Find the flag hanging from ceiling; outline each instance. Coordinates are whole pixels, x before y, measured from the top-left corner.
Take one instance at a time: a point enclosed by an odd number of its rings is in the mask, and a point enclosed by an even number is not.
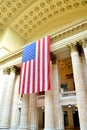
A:
[[[51,86],[50,85],[50,38],[49,36],[44,38],[43,38],[27,46],[23,49],[22,61],[20,77],[19,92],[21,94],[35,93],[38,92],[50,90]]]

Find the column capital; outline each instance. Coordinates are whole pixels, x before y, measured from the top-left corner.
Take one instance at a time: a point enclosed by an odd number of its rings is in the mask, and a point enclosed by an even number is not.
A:
[[[17,67],[15,66],[11,66],[10,69],[11,73],[12,71],[16,72]]]
[[[20,68],[16,66],[11,66],[10,69],[11,73],[12,71],[15,72],[17,74],[21,73],[20,72]]]
[[[50,53],[52,64],[56,64],[56,54],[55,56],[52,52]]]
[[[9,74],[10,73],[10,69],[9,68],[5,68],[4,70],[3,68],[3,73],[5,74]]]
[[[83,48],[87,48],[87,38],[85,38],[79,41],[79,42]]]
[[[71,52],[78,51],[77,46],[77,44],[75,43],[70,43],[72,44],[67,44],[67,46],[70,51]]]

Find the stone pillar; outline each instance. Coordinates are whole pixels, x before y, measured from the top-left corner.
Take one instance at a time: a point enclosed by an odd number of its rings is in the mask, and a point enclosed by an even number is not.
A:
[[[16,67],[15,66],[11,68],[11,71],[9,76],[9,80],[5,83],[6,87],[5,91],[4,89],[5,96],[2,98],[4,99],[2,108],[2,112],[1,121],[0,128],[4,128],[2,129],[7,128],[11,127],[10,126],[10,119],[11,113],[12,103],[13,93],[14,87],[15,75]]]
[[[62,105],[61,107],[60,100],[60,82],[58,70],[58,65],[57,64],[53,64],[52,67],[52,84],[53,88],[54,102],[54,116],[55,126],[55,130],[64,130],[63,114]]]
[[[30,94],[29,101],[29,111],[28,122],[29,130],[38,130],[38,126],[37,113],[37,109],[36,98],[36,94]]]
[[[3,89],[3,71],[4,70],[0,69],[0,105],[1,107],[1,102]]]
[[[84,53],[86,61],[87,64],[87,38],[84,39],[78,42],[82,45],[82,46]]]
[[[79,115],[80,127],[81,130],[87,130],[87,97],[85,83],[83,76],[84,77],[82,72],[81,67],[79,55],[77,51],[77,47],[76,44],[72,44],[68,45],[68,46],[71,51],[72,66],[73,68],[74,79],[76,91],[77,102]]]
[[[54,116],[53,103],[53,95],[52,82],[51,83],[51,90],[45,92],[45,130],[55,130],[54,125]],[[52,80],[52,64],[50,64],[51,66],[50,72],[51,76],[51,82]]]
[[[6,89],[8,84],[9,78],[9,71],[10,73],[9,68],[7,68],[3,70],[3,73],[2,78],[0,78],[2,81],[0,83],[0,87],[2,87],[2,94],[1,98],[0,111],[0,129],[2,125],[1,123],[2,115],[4,104],[4,100],[6,96]]]
[[[21,110],[20,115],[20,122],[18,130],[28,130],[28,111],[29,103],[28,105],[29,100],[29,96],[30,95],[27,94],[23,95],[23,96],[21,100],[22,100]]]
[[[84,57],[83,64],[84,68],[84,72],[85,76],[84,74],[85,78],[86,86],[87,88],[87,65]]]
[[[18,103],[19,98],[18,89],[20,76],[18,75],[17,74],[15,83],[14,88],[14,92],[13,96],[14,94],[12,107],[11,118],[10,127],[11,129],[15,129],[18,128],[19,123],[18,125],[19,121],[19,116]]]
[[[72,109],[68,109],[68,117],[69,121],[68,119],[69,127],[71,129],[75,128],[74,127],[73,116],[73,114]]]

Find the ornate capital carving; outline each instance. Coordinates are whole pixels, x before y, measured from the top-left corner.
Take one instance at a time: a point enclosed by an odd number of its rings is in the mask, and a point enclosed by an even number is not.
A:
[[[77,51],[77,47],[76,43],[70,43],[72,44],[67,44],[67,46],[71,52]]]
[[[16,74],[20,74],[20,67],[14,66],[13,65],[10,69],[11,73],[12,71],[15,72]]]
[[[16,72],[17,68],[16,66],[11,66],[10,70],[12,73],[12,71]]]
[[[52,64],[56,64],[56,57],[52,52],[50,53]]]
[[[5,68],[3,71],[4,74],[9,74],[10,73],[10,69],[9,68]]]
[[[83,48],[87,48],[87,38],[85,38],[79,41],[79,42],[82,46]]]

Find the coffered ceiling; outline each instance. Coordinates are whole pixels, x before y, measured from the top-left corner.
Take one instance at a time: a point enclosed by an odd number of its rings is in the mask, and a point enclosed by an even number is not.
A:
[[[34,40],[48,34],[50,34],[56,31],[62,27],[75,21],[86,16],[87,16],[87,0],[0,0],[0,30],[2,31],[6,29],[6,27],[10,27],[22,37],[26,40],[28,41],[32,41],[34,37]]]

